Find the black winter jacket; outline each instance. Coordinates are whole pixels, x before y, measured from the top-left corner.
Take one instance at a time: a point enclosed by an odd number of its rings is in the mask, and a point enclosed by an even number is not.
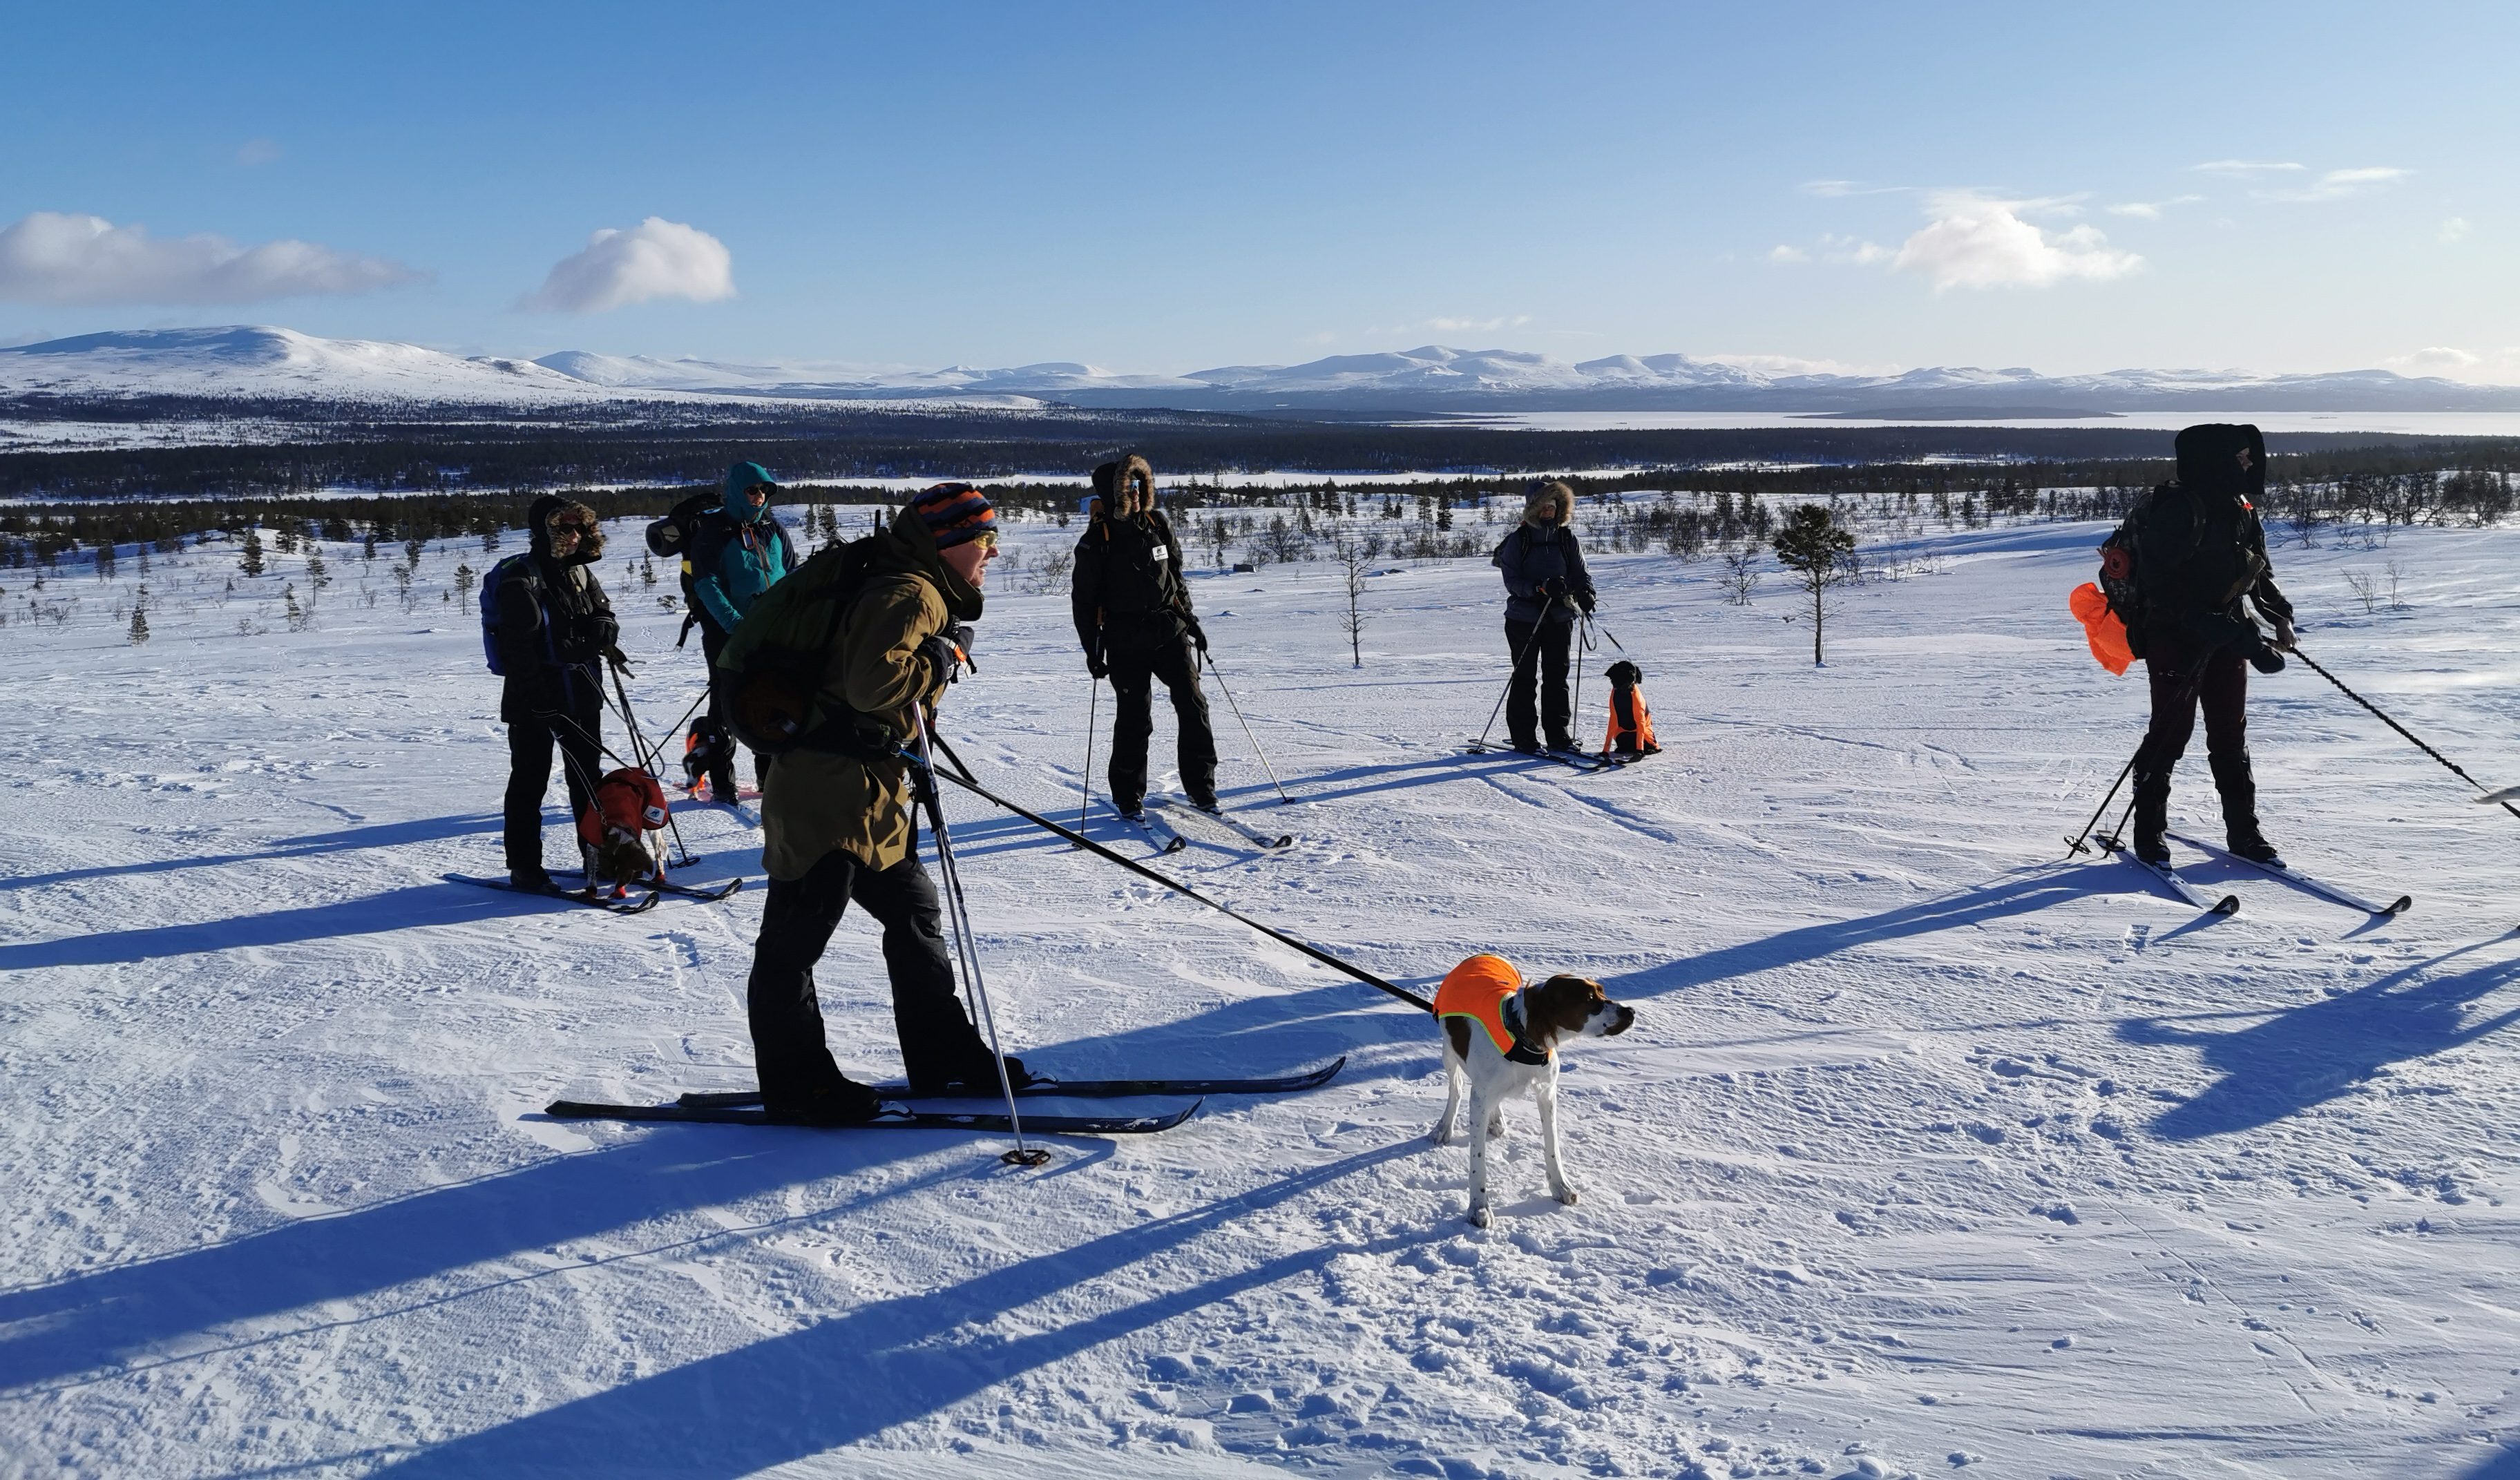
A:
[[[1573,620],[1578,608],[1568,601],[1552,601],[1543,595],[1543,588],[1553,580],[1562,580],[1567,596],[1590,600],[1595,592],[1577,539],[1570,529],[1555,523],[1545,528],[1524,521],[1508,533],[1493,555],[1491,562],[1501,570],[1509,598],[1506,613],[1508,621],[1561,623]]]
[[[1181,571],[1182,550],[1168,521],[1158,510],[1106,517],[1094,520],[1076,545],[1071,599],[1073,620],[1080,642],[1090,655],[1099,647],[1144,648],[1182,640],[1193,615],[1190,592]]]
[[[2267,618],[2291,621],[2295,608],[2274,583],[2261,519],[2243,493],[2232,489],[2196,490],[2175,481],[2156,488],[2136,526],[2134,555],[2143,602],[2143,625],[2149,629],[2182,629],[2218,647],[2238,635],[2244,596]]]
[[[581,721],[601,709],[603,655],[617,645],[620,630],[599,580],[587,562],[556,562],[538,539],[536,552],[509,568],[494,597],[498,614],[497,641],[505,676],[500,718],[509,724],[531,717],[536,710],[557,710]]]

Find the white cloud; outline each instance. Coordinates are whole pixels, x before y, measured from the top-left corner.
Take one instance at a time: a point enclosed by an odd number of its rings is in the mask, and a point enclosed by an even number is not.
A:
[[[2149,220],[2158,220],[2168,207],[2203,201],[2203,196],[2189,194],[2159,202],[2136,202],[2113,204],[2104,207],[2107,213]]]
[[[1717,353],[1692,357],[1699,360],[1780,377],[1805,375],[1884,376],[1896,374],[1908,367],[1894,364],[1868,365],[1829,359],[1817,359],[1767,353]]]
[[[2233,158],[2203,162],[2189,167],[2190,171],[2238,176],[2268,172],[2302,171],[2307,167],[2299,162],[2285,161],[2257,161]]]
[[[2431,376],[2475,383],[2501,384],[2520,382],[2520,345],[2474,351],[2455,346],[2436,345],[2381,360],[2382,367],[2412,376]]]
[[[2045,287],[2073,277],[2103,281],[2123,276],[2142,265],[2139,255],[2108,247],[2103,234],[2087,224],[2062,232],[2048,232],[2021,218],[2025,212],[2056,209],[2065,202],[2056,200],[2011,201],[1993,199],[1970,192],[1943,192],[1932,197],[1929,207],[1935,219],[1901,246],[1892,264],[1894,270],[1928,273],[1938,292],[1954,288]]]
[[[1823,234],[1819,240],[1817,251],[1783,243],[1772,248],[1767,255],[1769,261],[1783,264],[1805,264],[1817,260],[1832,264],[1868,266],[1887,261],[1894,255],[1890,249],[1858,238]]]
[[[2319,202],[2349,198],[2375,187],[2395,182],[2406,177],[2410,171],[2393,167],[2363,167],[2330,170],[2306,186],[2292,189],[2260,191],[2255,193],[2262,200],[2289,202]]]
[[[659,298],[682,298],[705,303],[734,296],[730,252],[722,242],[698,228],[652,216],[631,229],[598,229],[582,250],[554,264],[541,289],[519,300],[519,309],[593,314]]]
[[[2454,244],[2467,238],[2472,232],[2471,223],[2462,217],[2450,217],[2442,223],[2438,231],[2438,240],[2445,244]]]
[[[1768,257],[1772,262],[1792,264],[1807,263],[1811,260],[1809,253],[1801,248],[1788,245],[1780,244],[1770,250]]]
[[[306,242],[284,240],[245,247],[210,234],[158,240],[138,225],[118,227],[96,216],[38,211],[0,230],[0,300],[93,304],[237,304],[304,295],[353,294],[417,280],[425,275],[387,260],[342,253]]]
[[[1866,185],[1860,182],[1836,179],[1818,179],[1804,182],[1799,188],[1806,194],[1827,198],[1903,193],[1912,187],[1892,185],[1886,186]]]

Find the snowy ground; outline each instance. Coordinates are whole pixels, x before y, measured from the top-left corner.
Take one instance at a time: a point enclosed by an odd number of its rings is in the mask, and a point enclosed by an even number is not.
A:
[[[1601,560],[1602,614],[1647,671],[1667,755],[1612,777],[1451,752],[1486,716],[1503,669],[1493,574],[1475,561],[1406,568],[1370,582],[1366,667],[1349,667],[1325,564],[1200,580],[1224,670],[1301,804],[1282,854],[1196,844],[1167,866],[1279,926],[1420,986],[1474,949],[1601,977],[1640,1022],[1567,1066],[1574,1209],[1545,1198],[1527,1105],[1512,1110],[1492,1231],[1462,1225],[1463,1152],[1422,1143],[1441,1095],[1431,1025],[1372,992],[960,797],[953,800],[999,1017],[1027,1057],[1062,1072],[1278,1072],[1350,1054],[1330,1088],[1279,1100],[1221,1099],[1162,1138],[1065,1144],[1039,1173],[997,1165],[998,1143],[945,1135],[555,1124],[535,1112],[557,1094],[647,1099],[748,1082],[742,992],[760,893],[621,920],[438,881],[446,870],[494,871],[503,745],[470,610],[435,594],[460,550],[431,556],[411,607],[347,547],[306,631],[290,630],[268,577],[226,593],[233,546],[190,551],[109,584],[55,576],[33,602],[80,605],[30,623],[25,571],[0,572],[0,771],[20,782],[0,857],[0,1474],[963,1476],[1806,1474],[2520,1475],[2520,1230],[2511,1113],[2520,996],[2513,823],[2302,669],[2252,683],[2268,828],[2303,866],[2417,903],[2385,924],[2210,862],[2196,872],[2245,900],[2237,919],[2200,921],[2125,864],[2064,861],[2062,845],[2138,739],[2140,678],[2107,678],[2062,608],[2100,530],[2033,525],[1936,537],[1935,572],[1850,592],[1823,670],[1773,574],[1746,609],[1720,602],[1713,561]],[[2313,653],[2495,785],[2520,779],[2519,531],[2416,531],[2380,550],[2277,551]],[[997,594],[944,729],[983,776],[1030,802],[1072,805],[1089,705],[1060,596]],[[895,1071],[873,937],[851,917],[822,973],[836,1053],[869,1076]],[[698,654],[615,561],[646,718],[661,727],[697,689]],[[721,812],[681,815],[706,876],[758,873],[754,836]],[[2339,574],[2396,561],[2408,609],[2365,612]],[[1221,703],[1229,794],[1255,810],[1271,795]],[[2173,811],[2214,828],[2200,755],[2183,768]],[[116,607],[151,579],[154,640],[129,647]]]

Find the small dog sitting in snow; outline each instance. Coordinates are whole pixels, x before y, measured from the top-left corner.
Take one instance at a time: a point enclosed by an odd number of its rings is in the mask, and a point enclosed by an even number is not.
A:
[[[1436,995],[1434,1009],[1444,1030],[1447,1101],[1429,1140],[1447,1145],[1465,1078],[1469,1087],[1470,1160],[1467,1220],[1478,1228],[1490,1225],[1486,1179],[1488,1140],[1504,1133],[1502,1102],[1528,1090],[1537,1100],[1550,1191],[1563,1204],[1576,1204],[1579,1195],[1565,1178],[1556,1117],[1557,1045],[1564,1038],[1618,1035],[1633,1025],[1633,1009],[1608,1000],[1598,982],[1562,973],[1535,986],[1523,986],[1518,969],[1499,956],[1484,954],[1470,957],[1447,974]]]

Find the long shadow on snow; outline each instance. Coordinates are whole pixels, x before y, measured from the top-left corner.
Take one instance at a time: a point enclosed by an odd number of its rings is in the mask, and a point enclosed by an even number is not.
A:
[[[2069,862],[2015,871],[1995,882],[1867,917],[1803,926],[1613,978],[1613,995],[1622,999],[1659,995],[1769,969],[1810,962],[1846,949],[1973,925],[2031,913],[2092,894],[2101,875],[2086,872],[2089,866]],[[2128,885],[2131,893],[2137,886],[2121,874],[2112,873],[2104,876]]]
[[[343,936],[379,933],[412,927],[474,922],[581,908],[567,903],[448,882],[433,882],[373,896],[199,923],[148,926],[0,947],[0,971],[128,963],[248,947],[280,946]]]
[[[449,816],[361,827],[289,839],[260,852],[208,854],[124,865],[101,866],[0,879],[0,892],[84,879],[315,856],[359,849],[396,846],[499,830],[502,822],[498,814],[460,814]]]
[[[2476,1468],[2467,1472],[2462,1480],[2520,1480],[2520,1447],[2502,1447],[2498,1449],[2494,1457],[2487,1459]]]
[[[595,1151],[561,1155],[518,1170],[427,1191],[337,1216],[304,1219],[232,1241],[79,1276],[52,1284],[0,1293],[0,1392],[126,1362],[172,1338],[327,1301],[368,1295],[468,1266],[613,1231],[694,1208],[719,1205],[820,1179],[847,1177],[949,1143],[953,1134],[896,1131],[850,1136],[800,1129],[671,1128]]]
[[[2348,1092],[2387,1064],[2433,1055],[2482,1038],[2520,1020],[2520,1007],[2468,1023],[2463,1009],[2504,986],[2520,982],[2520,959],[2497,962],[2426,980],[2424,973],[2483,946],[2473,945],[2401,969],[2352,992],[2276,1013],[2253,1025],[2226,1033],[2200,1032],[2146,1018],[2128,1021],[2117,1029],[2121,1040],[2141,1046],[2193,1046],[2223,1077],[2194,1098],[2165,1112],[2152,1123],[2153,1134],[2181,1142],[2252,1129],[2290,1117]]]
[[[1028,1065],[1070,1079],[1154,1075],[1248,1077],[1289,1073],[1358,1050],[1399,1044],[1426,1049],[1425,1071],[1439,1067],[1433,1022],[1423,1014],[1360,983],[1339,982],[1313,988],[1233,1000],[1183,1019],[1020,1050]],[[1342,1084],[1375,1071],[1360,1068],[1341,1075]],[[1406,1072],[1406,1064],[1393,1064],[1379,1071],[1394,1075]]]
[[[1365,1242],[1317,1243],[1181,1289],[1163,1291],[1032,1334],[1009,1335],[998,1323],[1009,1312],[1104,1280],[1117,1295],[1148,1278],[1147,1263],[1222,1227],[1423,1148],[1414,1138],[1293,1175],[1207,1207],[1107,1234],[937,1290],[906,1294],[428,1449],[390,1471],[409,1477],[645,1472],[668,1468],[681,1475],[736,1477],[830,1451],[942,1410],[1001,1382],[1202,1309],[1322,1269],[1342,1254],[1385,1252],[1451,1235],[1429,1230]]]

